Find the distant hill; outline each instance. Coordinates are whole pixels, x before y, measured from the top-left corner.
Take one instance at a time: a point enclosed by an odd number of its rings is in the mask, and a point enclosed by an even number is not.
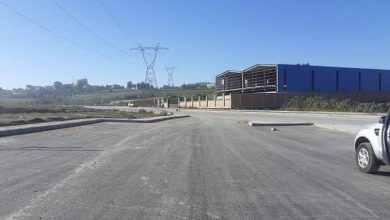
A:
[[[214,93],[215,89],[210,89],[204,88],[206,89],[163,89],[141,90],[115,89],[84,93],[76,95],[65,97],[55,101],[61,104],[73,104],[82,105],[103,104],[107,104],[113,101],[120,100],[145,99],[150,98],[173,97],[182,97],[199,96],[199,95],[203,97],[207,95],[211,97]]]

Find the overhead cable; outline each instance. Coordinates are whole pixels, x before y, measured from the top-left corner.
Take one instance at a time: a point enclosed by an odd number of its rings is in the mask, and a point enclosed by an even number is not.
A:
[[[116,18],[112,12],[106,5],[102,0],[98,0],[98,1],[102,7],[113,21],[116,25],[128,39],[136,43],[137,43],[127,30],[124,28]]]
[[[107,45],[113,49],[123,54],[129,55],[129,53],[125,51],[120,49],[106,40],[90,28],[73,15],[61,5],[55,0],[51,0],[54,4],[58,8],[67,16],[77,23],[78,24],[88,32],[93,35],[103,43]]]
[[[84,46],[72,40],[71,40],[56,32],[37,22],[29,17],[18,11],[12,7],[7,4],[0,2],[0,5],[6,8],[18,16],[22,18],[37,27],[45,31],[58,38],[59,38],[73,46],[88,52],[96,54],[102,56],[106,57],[113,58],[125,59],[125,57],[117,57],[107,54],[98,51]]]

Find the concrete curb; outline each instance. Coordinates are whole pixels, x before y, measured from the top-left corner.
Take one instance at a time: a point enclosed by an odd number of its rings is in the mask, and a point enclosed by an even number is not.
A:
[[[52,124],[31,124],[19,126],[15,126],[5,127],[1,128],[0,133],[0,137],[3,137],[23,134],[39,132],[60,129],[73,127],[93,124],[105,122],[134,123],[153,123],[168,120],[183,118],[190,117],[189,115],[181,115],[177,116],[164,116],[152,118],[138,119],[126,119],[104,118],[82,119],[59,122],[56,122]]]
[[[259,126],[312,126],[315,124],[311,122],[257,122],[249,121],[248,123],[250,127]]]
[[[346,129],[335,127],[337,126],[332,126],[317,124],[318,123],[314,124],[314,127],[324,129],[335,131],[338,131],[350,134],[357,134],[358,131]]]
[[[149,118],[135,119],[127,119],[109,118],[105,118],[103,122],[107,122],[124,123],[153,123],[168,120],[184,118],[191,117],[188,115],[178,115],[176,116],[165,116]]]
[[[192,109],[180,108],[184,111],[191,111],[189,110],[197,111],[201,111],[203,110],[211,112],[215,111],[216,112],[226,111],[227,112],[233,112],[254,113],[281,113],[300,114],[304,114],[325,115],[334,115],[345,116],[343,115],[350,116],[381,116],[387,113],[379,113],[381,112],[373,113],[352,112],[335,112],[315,111],[292,111],[284,110],[286,111],[280,110],[256,110],[246,109],[248,110],[242,109],[212,109],[200,108]]]
[[[375,113],[354,112],[340,112],[328,111],[330,112],[324,111],[301,111],[281,110],[248,110],[232,109],[232,111],[239,112],[247,112],[252,113],[250,112],[257,113],[286,113],[301,114],[299,113],[307,114],[332,115],[345,115],[349,116],[350,115],[355,116],[353,115],[360,116],[380,116],[386,114],[386,113],[375,112]]]

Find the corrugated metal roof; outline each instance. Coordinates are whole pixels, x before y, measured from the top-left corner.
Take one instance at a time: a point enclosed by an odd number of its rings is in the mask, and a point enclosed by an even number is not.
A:
[[[245,72],[253,70],[257,68],[266,66],[267,67],[276,66],[279,64],[258,64],[254,65],[248,68],[243,70],[243,72]]]
[[[219,77],[225,75],[229,73],[241,73],[241,71],[239,70],[228,70],[224,72],[217,75],[216,77]]]

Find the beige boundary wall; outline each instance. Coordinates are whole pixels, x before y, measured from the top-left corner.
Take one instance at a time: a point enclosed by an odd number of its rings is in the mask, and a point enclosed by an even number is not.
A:
[[[156,102],[159,107],[199,108],[222,109],[251,109],[274,108],[278,108],[282,106],[286,106],[291,98],[298,97],[319,96],[341,100],[348,99],[364,102],[390,102],[390,92],[356,92],[312,93],[259,93],[255,94],[245,93],[235,93],[227,95],[208,97],[201,99],[200,97],[178,98],[168,105],[167,100],[169,99],[162,99]]]
[[[209,108],[214,109],[212,108],[219,109],[231,109],[231,95],[218,96],[214,96],[210,98],[210,97],[206,96],[203,100],[200,96],[196,97],[185,98],[187,97],[182,98],[178,98],[178,103],[177,107],[182,108]]]

